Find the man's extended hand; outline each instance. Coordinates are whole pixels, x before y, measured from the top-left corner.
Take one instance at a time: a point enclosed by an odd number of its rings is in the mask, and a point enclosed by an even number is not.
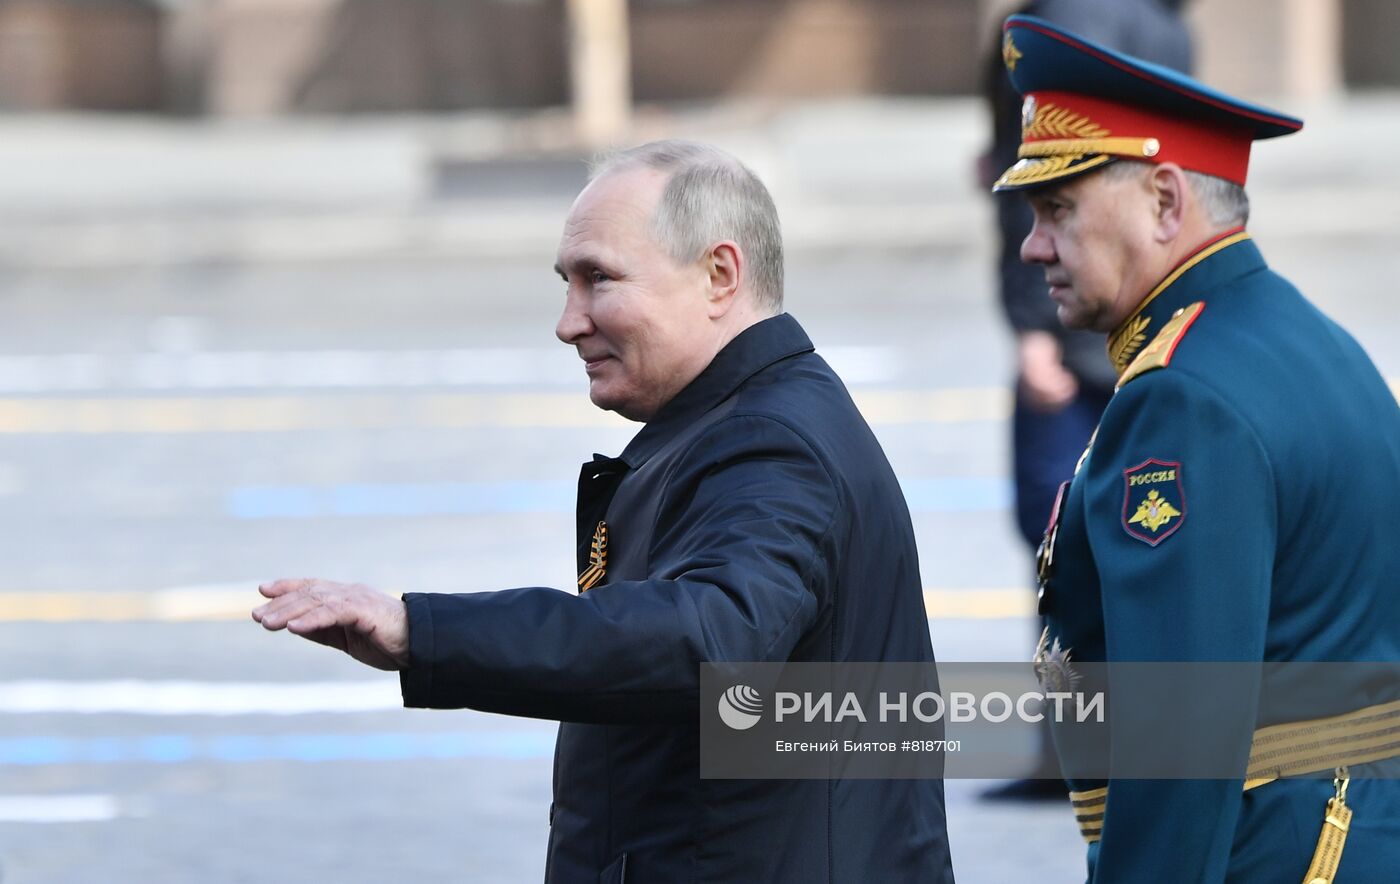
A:
[[[259,586],[259,593],[272,600],[252,611],[252,618],[270,631],[283,629],[317,642],[342,650],[358,661],[389,672],[406,668],[409,662],[409,639],[406,609],[402,601],[362,585],[350,585],[315,579],[283,579]]]

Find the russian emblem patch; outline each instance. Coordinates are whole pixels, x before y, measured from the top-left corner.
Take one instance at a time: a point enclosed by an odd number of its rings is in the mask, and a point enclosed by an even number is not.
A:
[[[1154,547],[1176,532],[1184,522],[1187,510],[1182,483],[1182,467],[1180,463],[1150,459],[1137,466],[1124,470],[1125,496],[1121,523],[1129,535]]]

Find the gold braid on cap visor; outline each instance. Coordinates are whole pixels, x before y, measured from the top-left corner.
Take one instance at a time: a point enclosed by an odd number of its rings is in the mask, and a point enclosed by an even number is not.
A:
[[[1161,148],[1160,142],[1155,138],[1114,137],[1087,139],[1059,139],[1025,143],[1018,149],[1018,157],[1023,159],[1040,157],[1083,156],[1089,154],[1109,154],[1127,157],[1139,157],[1150,158],[1157,155]]]
[[[1040,158],[1031,158],[1023,159],[1006,171],[996,183],[995,188],[1016,187],[1048,181],[1089,170],[1105,164],[1113,160],[1114,156],[1103,154],[1086,155],[1081,154]]]
[[[1057,139],[1026,143],[1019,148],[1018,155],[1021,159],[996,182],[996,187],[1016,186],[1047,181],[1095,168],[1117,157],[1135,157],[1150,158],[1160,153],[1160,142],[1154,138],[1116,137],[1079,139]]]

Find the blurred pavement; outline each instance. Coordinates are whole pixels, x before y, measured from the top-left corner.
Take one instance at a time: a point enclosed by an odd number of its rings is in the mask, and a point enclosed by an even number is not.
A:
[[[572,477],[589,453],[620,451],[636,427],[588,406],[579,361],[552,337],[562,286],[550,269],[564,215],[585,174],[560,117],[544,116],[279,121],[239,125],[101,118],[0,118],[0,526],[6,565],[0,584],[0,882],[514,882],[540,879],[546,834],[553,724],[472,713],[400,710],[394,679],[290,636],[265,634],[247,618],[259,579],[306,574],[367,582],[388,590],[465,591],[572,583]],[[1028,555],[1012,532],[1006,474],[1010,354],[992,290],[990,201],[970,181],[982,123],[975,102],[864,101],[806,106],[641,114],[642,136],[683,135],[714,140],[749,160],[773,187],[789,242],[788,305],[851,388],[901,479],[913,516],[935,650],[942,661],[1025,660],[1033,645]],[[1300,112],[1310,124],[1302,135],[1257,146],[1252,227],[1271,262],[1362,340],[1389,379],[1400,379],[1400,316],[1389,293],[1400,273],[1400,166],[1385,155],[1400,138],[1400,96],[1368,96]],[[1009,806],[978,802],[979,782],[946,783],[954,862],[961,882],[1082,881],[1083,847],[1065,805]]]
[[[9,117],[0,126],[0,265],[55,267],[177,264],[192,262],[482,255],[514,258],[555,246],[561,216],[584,179],[583,152],[572,145],[566,118],[556,112],[525,116],[381,117],[276,120],[235,123],[96,117]],[[981,103],[969,100],[867,100],[787,106],[638,112],[636,139],[679,136],[712,140],[744,157],[770,185],[778,202],[791,249],[966,248],[984,245],[989,202],[972,182],[973,159],[982,145],[984,124]],[[1382,93],[1289,110],[1308,120],[1301,135],[1257,145],[1250,183],[1263,235],[1400,235],[1400,167],[1389,155],[1400,138],[1400,94]]]

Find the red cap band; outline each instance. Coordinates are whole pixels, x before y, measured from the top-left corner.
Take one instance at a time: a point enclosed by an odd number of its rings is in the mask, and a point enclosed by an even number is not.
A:
[[[1077,140],[1091,141],[1106,138],[1128,138],[1155,139],[1159,147],[1155,154],[1119,154],[1156,163],[1173,162],[1186,169],[1221,178],[1243,186],[1246,181],[1254,132],[1246,125],[1231,125],[1218,120],[1198,121],[1074,93],[1047,91],[1031,93],[1038,107],[1037,120],[1043,119],[1053,107],[1069,113],[1059,116],[1060,125],[1044,126],[1033,120],[1024,135],[1024,144],[1032,144],[1041,141]]]

